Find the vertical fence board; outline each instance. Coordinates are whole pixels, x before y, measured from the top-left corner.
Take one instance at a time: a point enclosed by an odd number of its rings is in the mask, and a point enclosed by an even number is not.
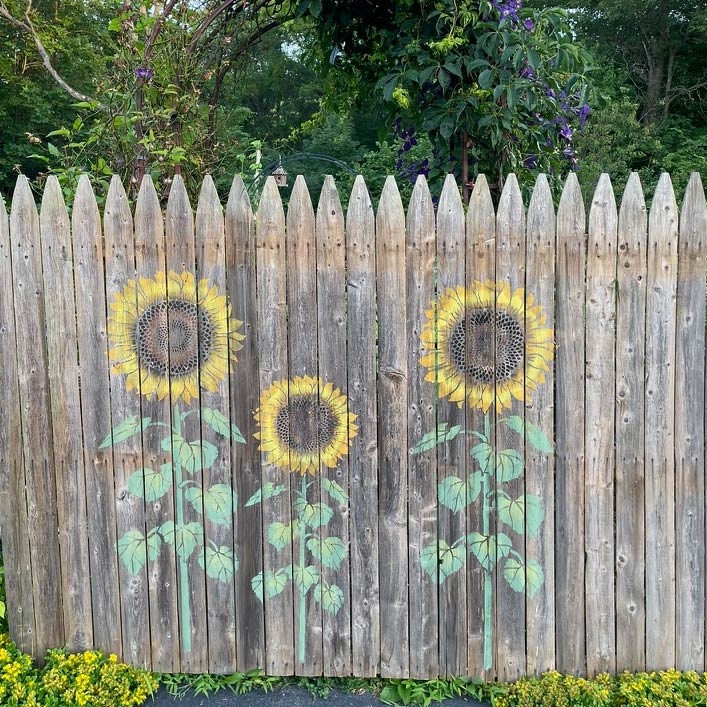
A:
[[[376,271],[375,218],[372,205],[363,178],[359,176],[355,180],[348,207],[346,231],[348,287],[347,292],[347,352],[349,411],[357,417],[358,433],[352,441],[349,459],[351,519],[350,536],[352,639],[352,667],[354,674],[369,677],[377,675],[380,670],[380,641],[378,538],[378,466],[376,384],[376,343],[370,332],[376,317]]]
[[[573,173],[568,176],[559,204],[557,218],[557,297],[556,408],[555,561],[556,575],[555,607],[558,630],[556,635],[557,669],[563,673],[578,674],[585,672],[584,565],[584,331],[578,323],[583,321],[585,301],[585,211],[577,178]]]
[[[260,349],[260,387],[262,393],[274,383],[288,378],[287,326],[287,297],[285,259],[285,217],[274,177],[267,177],[256,217],[258,311],[258,342],[269,342]],[[265,590],[266,673],[276,675],[291,675],[294,669],[294,638],[292,630],[293,612],[293,586],[291,581],[286,581],[280,593],[270,597]],[[286,485],[287,491],[262,501],[264,533],[271,523],[278,522],[290,525],[290,483],[281,470],[269,464],[265,451],[262,455],[262,484]],[[264,534],[264,573],[276,572],[292,561],[291,546],[287,545],[286,552],[279,551],[271,544],[266,542]]]
[[[264,622],[263,605],[251,589],[251,579],[263,570],[262,544],[262,518],[260,505],[244,506],[260,486],[261,469],[257,440],[253,437],[256,429],[252,413],[257,407],[259,398],[257,318],[254,221],[246,187],[239,175],[233,181],[227,203],[225,224],[226,242],[226,275],[231,302],[233,318],[243,323],[242,332],[245,336],[235,364],[235,374],[231,376],[231,419],[241,430],[245,443],[232,445],[233,484],[238,500],[234,529],[234,547],[240,550],[236,575],[236,652],[239,672],[244,672],[264,667]]]
[[[535,559],[543,570],[544,580],[534,596],[527,599],[527,674],[539,675],[555,668],[554,545],[554,455],[552,451],[538,449],[526,442],[525,459],[525,491],[540,499],[544,512],[544,520],[536,536],[526,535],[526,557]],[[534,296],[536,305],[542,308],[543,326],[554,332],[555,284],[555,217],[551,193],[546,175],[539,175],[528,207],[526,249],[526,285],[528,293]],[[554,364],[548,363],[541,376],[537,390],[533,391],[531,400],[526,404],[525,421],[527,426],[533,425],[541,430],[551,439],[554,427]],[[544,342],[546,349],[554,350],[554,338]],[[526,341],[526,357],[529,346]]]
[[[450,360],[450,368],[437,370],[437,381],[440,393],[446,393],[437,406],[439,422],[446,422],[450,428],[458,424],[465,430],[467,401],[466,378],[469,355],[469,330],[465,307],[466,263],[466,239],[463,207],[458,187],[452,175],[447,175],[440,198],[437,214],[437,257],[439,272],[438,285],[437,328],[448,322],[453,325],[448,340],[438,342],[438,347],[445,347],[445,351],[435,351],[439,360]],[[445,503],[438,503],[438,519],[439,553],[450,553],[442,543],[452,548],[460,547],[462,567],[456,572],[444,572],[445,564],[439,565],[439,673],[445,676],[459,676],[465,673],[467,664],[466,577],[466,509],[468,501],[466,485],[467,471],[466,436],[462,435],[437,447],[439,489],[448,489],[453,477],[460,480],[463,490],[457,495],[448,492]],[[461,382],[454,391],[455,383],[443,380],[452,369]],[[462,311],[457,315],[464,323],[462,330],[459,323],[453,324],[451,309],[456,308]],[[462,362],[454,360],[454,349],[464,357]]]
[[[616,671],[614,572],[614,471],[615,343],[616,246],[617,232],[617,212],[613,190],[608,175],[602,174],[594,194],[590,211],[587,261],[585,337],[586,344],[585,381],[585,462],[586,638],[587,668],[589,675]]]
[[[346,248],[343,211],[333,178],[329,175],[325,179],[317,209],[316,220],[319,375],[325,385],[332,384],[347,401],[342,414],[348,415],[348,387],[346,357],[347,342],[346,329]],[[324,675],[340,677],[350,674],[352,665],[351,642],[351,596],[349,555],[348,551],[338,565],[333,559],[328,562],[322,561],[320,582],[322,594],[335,585],[343,591],[343,601],[337,612],[327,610],[328,603],[322,602]],[[333,468],[321,462],[322,486],[322,502],[332,506],[334,511],[332,518],[321,530],[322,543],[326,543],[328,537],[341,539],[344,548],[349,549],[349,472],[347,452]],[[354,434],[359,426],[354,422],[347,422],[347,433]]]
[[[644,382],[647,227],[646,210],[638,174],[632,173],[626,186],[619,211],[616,322],[616,551],[616,640],[617,664],[634,671],[645,669],[644,500]]]
[[[25,475],[33,593],[34,613],[37,629],[34,646],[37,655],[43,657],[47,649],[64,644],[59,537],[57,531],[57,512],[49,392],[45,340],[46,322],[43,293],[39,219],[28,180],[19,175],[13,197],[10,219],[17,353],[21,410],[22,441]]]
[[[44,291],[52,294],[45,298],[48,377],[50,390],[53,450],[56,474],[58,518],[62,565],[62,588],[66,647],[73,651],[87,650],[93,646],[93,626],[89,562],[87,517],[77,351],[76,313],[74,294],[74,266],[69,219],[57,178],[50,175],[44,190],[40,214]]]
[[[410,345],[408,351],[408,440],[411,447],[436,427],[436,386],[425,381],[426,370],[421,362],[425,352],[425,346],[421,339],[423,328],[434,316],[436,243],[434,206],[424,176],[419,176],[413,191],[407,215],[407,320],[409,324]],[[421,561],[422,550],[431,547],[436,554],[437,542],[437,468],[436,449],[408,456],[408,499],[410,650],[410,677],[417,679],[430,679],[439,675],[438,632],[438,590],[436,565],[432,577]]]
[[[651,671],[675,666],[675,470],[674,453],[676,300],[678,221],[677,207],[669,175],[663,173],[654,194],[649,217],[646,319],[645,438],[646,469],[645,502],[646,544],[646,668]]]
[[[705,376],[705,258],[707,247],[707,211],[702,183],[698,173],[693,173],[687,187],[680,217],[680,230],[677,299],[676,384],[675,416],[676,504],[676,629],[677,647],[676,664],[679,670],[703,671],[705,666],[705,489],[704,479],[705,457],[705,388],[698,384]]]
[[[0,291],[0,409],[9,423],[0,425],[0,518],[2,522],[2,541],[6,596],[6,613],[11,637],[21,651],[36,655],[30,548],[22,444],[22,437],[18,375],[14,297],[12,264],[9,222],[4,200],[0,194],[0,282],[7,283]]]
[[[195,221],[197,274],[200,284],[197,290],[199,319],[209,318],[214,329],[217,325],[224,330],[214,336],[213,346],[223,347],[225,352],[211,351],[203,347],[200,333],[201,432],[203,441],[209,441],[217,450],[217,456],[209,467],[204,456],[203,508],[205,529],[203,566],[205,571],[207,619],[209,649],[208,667],[210,672],[227,673],[236,671],[236,627],[234,581],[236,562],[234,558],[233,532],[234,512],[238,513],[238,498],[234,499],[231,460],[232,435],[230,401],[231,356],[236,356],[242,335],[238,322],[229,315],[227,295],[225,238],[223,214],[217,191],[210,175],[206,175],[200,192]],[[225,367],[225,375],[218,380],[214,366]]]
[[[384,186],[377,213],[377,242],[376,263],[378,306],[379,366],[378,390],[379,496],[379,546],[381,645],[381,677],[408,677],[410,652],[408,615],[407,459],[408,453],[407,424],[407,327],[405,308],[400,304],[406,301],[405,264],[405,215],[395,180],[388,176]]]
[[[467,551],[467,592],[468,674],[481,677],[486,680],[493,680],[495,676],[496,657],[494,624],[495,620],[495,567],[484,566]],[[485,175],[478,175],[471,195],[466,222],[466,288],[471,289],[475,282],[482,283],[496,280],[495,241],[496,218],[491,195]],[[495,535],[495,515],[492,511],[489,500],[481,493],[478,498],[467,506],[467,530],[488,536]],[[492,404],[485,414],[481,408],[466,408],[466,429],[485,433],[492,440],[495,436],[496,415],[495,408]],[[467,438],[465,454],[468,455],[478,440]],[[472,474],[480,470],[478,463],[470,461],[468,466]]]

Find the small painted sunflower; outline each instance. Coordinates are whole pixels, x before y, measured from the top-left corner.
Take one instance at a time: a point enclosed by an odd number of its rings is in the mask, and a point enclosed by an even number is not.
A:
[[[335,468],[341,458],[347,454],[352,439],[357,433],[359,427],[353,423],[357,416],[348,412],[348,399],[331,383],[325,383],[319,378],[304,376],[275,382],[261,394],[260,406],[255,413],[255,418],[261,429],[254,436],[260,440],[260,449],[266,452],[268,461],[278,467],[305,475],[319,472],[320,462],[330,468]]]
[[[199,386],[208,391],[216,391],[220,382],[230,372],[230,361],[234,361],[244,336],[239,330],[243,323],[230,317],[231,308],[225,296],[205,279],[196,282],[193,273],[158,272],[153,279],[130,280],[111,304],[112,313],[108,323],[110,358],[114,372],[126,375],[126,387],[148,397],[155,395],[161,400],[170,395],[173,403],[182,398],[187,404],[198,395]]]
[[[449,288],[426,313],[427,321],[421,335],[425,352],[420,361],[428,370],[425,380],[438,383],[438,395],[462,406],[465,399],[469,406],[487,412],[494,403],[498,412],[511,407],[512,398],[522,401],[528,400],[528,393],[544,381],[554,351],[553,330],[545,327],[546,319],[539,305],[535,305],[533,296],[519,288],[512,292],[508,282],[474,281],[470,289],[459,286],[454,289]]]

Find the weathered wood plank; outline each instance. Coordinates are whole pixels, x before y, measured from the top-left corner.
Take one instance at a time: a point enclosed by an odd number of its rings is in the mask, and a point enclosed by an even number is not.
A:
[[[7,423],[0,425],[0,516],[2,520],[2,541],[6,596],[6,613],[11,638],[22,651],[35,655],[35,631],[30,550],[20,416],[20,399],[19,395],[15,313],[13,288],[8,285],[0,289],[0,359],[4,363],[0,367],[0,409],[6,417]],[[0,282],[11,283],[13,279],[9,222],[4,200],[0,194]]]
[[[420,338],[424,328],[434,322],[436,238],[434,206],[425,178],[419,175],[414,188],[407,213],[407,240],[406,259],[407,281],[407,319],[409,323],[408,374],[408,434],[411,447],[437,426],[436,415],[437,406],[435,385],[425,381],[427,370],[422,362],[429,346]],[[410,649],[410,676],[415,679],[430,679],[439,675],[438,576],[435,565],[433,576],[423,566],[421,553],[430,547],[436,554],[437,542],[437,466],[436,449],[408,456],[408,506]]]
[[[494,624],[495,620],[495,567],[484,567],[476,557],[467,552],[467,598],[468,674],[488,680],[493,680],[495,676],[496,657]],[[466,287],[471,290],[475,283],[485,283],[496,279],[495,253],[496,248],[495,241],[496,217],[491,195],[485,175],[478,175],[470,199],[466,222]],[[477,499],[467,506],[467,531],[490,536],[495,534],[496,524],[490,501],[480,493]],[[481,408],[469,407],[466,411],[466,429],[488,434],[488,439],[495,439],[496,411],[492,404],[485,414]],[[469,460],[467,467],[472,474],[480,471],[479,464],[471,460],[470,450],[478,441],[467,437],[465,454]]]
[[[447,175],[440,198],[437,214],[437,243],[438,279],[437,329],[442,332],[442,322],[452,327],[444,342],[438,334],[437,355],[439,361],[450,361],[451,367],[436,369],[440,396],[437,408],[438,419],[452,427],[458,425],[465,430],[467,401],[466,374],[458,368],[459,362],[453,359],[455,349],[461,344],[464,351],[464,359],[468,360],[469,343],[466,338],[454,339],[460,332],[469,334],[466,312],[466,239],[464,213],[460,194],[454,176]],[[445,573],[443,564],[439,568],[439,673],[444,676],[459,676],[465,673],[467,665],[467,601],[465,564],[466,536],[466,508],[468,499],[465,485],[461,494],[450,493],[450,484],[459,478],[463,484],[467,478],[467,454],[464,434],[436,448],[439,484],[438,501],[438,534],[441,552],[449,552],[442,543],[460,552],[462,565],[457,572]],[[453,369],[458,381],[445,380]],[[445,503],[439,502],[443,494],[448,497]],[[465,322],[463,330],[458,328],[461,321]]]
[[[347,399],[348,389],[346,358],[346,248],[343,211],[333,178],[328,174],[322,188],[316,214],[317,284],[319,358],[319,375],[325,385],[330,384]],[[351,594],[349,556],[347,552],[339,564],[332,560],[321,563],[321,592],[330,591],[333,586],[339,587],[344,596],[339,609],[334,611],[334,605],[322,602],[324,675],[339,677],[351,674],[352,663],[351,646]],[[333,507],[333,516],[321,533],[322,542],[326,543],[328,538],[338,538],[347,550],[349,546],[349,480],[348,453],[333,467],[327,466],[323,459],[321,464],[322,486],[322,503]],[[347,433],[354,436],[358,429],[358,424],[347,421]],[[348,401],[341,414],[348,416]]]
[[[14,295],[19,390],[21,405],[22,443],[25,473],[28,522],[30,546],[34,615],[37,629],[34,643],[35,655],[43,657],[47,649],[64,645],[64,638],[59,539],[58,535],[55,475],[51,432],[49,391],[45,334],[47,324],[44,304],[39,219],[27,177],[19,176],[15,187],[10,217],[10,232]]]
[[[59,542],[61,547],[64,624],[66,647],[71,651],[84,651],[93,647],[93,625],[89,560],[85,478],[77,349],[76,313],[74,293],[74,267],[69,218],[56,176],[49,176],[43,193],[40,220],[44,291],[51,294],[45,298],[48,377],[50,390],[53,450],[56,473]]]
[[[614,479],[615,335],[617,210],[612,186],[608,174],[602,174],[595,191],[589,216],[589,227],[586,284],[585,353],[585,490],[586,614],[586,639],[587,669],[590,676],[605,672],[616,673],[614,570]]]
[[[674,455],[676,300],[678,221],[677,205],[669,176],[664,172],[658,183],[649,214],[646,316],[645,441],[646,484],[645,489],[646,555],[646,668],[650,671],[675,666],[675,465]]]
[[[263,605],[251,589],[251,578],[262,572],[262,517],[260,504],[246,508],[245,503],[261,486],[261,467],[257,441],[254,437],[256,427],[252,413],[258,406],[259,395],[255,247],[254,220],[246,188],[241,177],[237,175],[233,180],[227,204],[225,225],[226,241],[226,267],[227,289],[231,298],[232,316],[243,323],[242,330],[245,337],[235,365],[235,374],[231,378],[231,421],[239,427],[245,440],[245,444],[232,444],[233,484],[239,501],[236,512],[234,531],[234,546],[239,549],[239,568],[236,574],[236,652],[239,672],[264,668],[264,620]]]
[[[111,345],[115,344],[116,327],[123,317],[122,312],[113,306],[117,297],[125,297],[127,307],[137,310],[135,255],[132,217],[125,192],[119,177],[114,176],[111,181],[106,201],[104,221],[106,276],[106,297],[109,304],[108,332]],[[145,550],[143,564],[133,573],[123,561],[119,562],[119,578],[123,660],[134,665],[150,665],[151,661],[147,564],[147,554]],[[129,492],[129,479],[134,472],[143,467],[142,450],[142,438],[139,432],[112,446],[116,509],[116,532],[118,540],[131,531],[145,532],[144,499]],[[139,421],[141,413],[138,381],[137,390],[128,390],[124,375],[116,369],[122,357],[111,355],[110,394],[111,420],[113,427],[129,417]]]
[[[645,602],[644,447],[645,440],[644,403],[646,270],[647,240],[647,215],[638,173],[632,173],[625,188],[619,212],[616,323],[616,595],[617,665],[632,671],[645,670]]]
[[[557,231],[556,382],[555,571],[556,584],[555,589],[557,670],[570,674],[582,674],[586,671],[584,597],[584,419],[584,329],[576,323],[583,321],[585,302],[585,210],[576,176],[573,172],[567,178],[558,208]]]
[[[543,570],[544,580],[533,598],[528,597],[526,607],[527,674],[539,675],[555,668],[555,634],[556,630],[554,596],[554,454],[530,444],[526,437],[525,462],[525,492],[540,499],[544,514],[544,520],[536,536],[526,534],[526,557],[535,559]],[[535,305],[541,307],[542,326],[554,332],[555,306],[556,225],[552,197],[546,176],[542,174],[537,178],[528,209],[526,235],[526,291],[534,297]],[[525,423],[540,428],[551,441],[554,428],[554,366],[550,361],[543,367],[539,360],[534,362],[542,368],[539,384],[525,408]],[[544,344],[554,350],[554,338]]]
[[[274,383],[287,380],[288,372],[287,327],[287,298],[285,260],[285,216],[274,177],[267,177],[256,216],[258,316],[258,342],[269,342],[260,349],[260,370],[259,374],[261,394],[265,393]],[[293,597],[292,581],[283,577],[282,591],[274,595],[265,590],[266,673],[275,675],[290,675],[294,672]],[[290,485],[289,474],[269,462],[267,452],[262,452],[262,484],[286,485],[286,491],[262,501],[264,535],[273,521],[289,525],[291,520]],[[287,545],[282,552],[269,543],[264,542],[264,576],[284,570],[292,561],[291,545]]]
[[[376,271],[375,218],[370,198],[363,178],[359,175],[354,183],[348,207],[346,229],[348,287],[347,292],[347,353],[349,412],[357,416],[358,434],[352,441],[349,459],[350,489],[350,530],[352,641],[352,669],[354,674],[369,677],[377,675],[380,669],[380,641],[378,538],[378,471],[376,381],[376,342],[370,335],[372,324],[376,319]]]
[[[381,677],[409,677],[409,641],[407,519],[407,466],[408,446],[407,423],[407,331],[405,309],[400,304],[406,300],[405,265],[405,215],[395,179],[387,177],[377,212],[376,272],[377,276],[379,356],[378,397],[379,481],[379,551],[380,571]]]
[[[675,503],[676,533],[676,664],[678,669],[703,671],[705,667],[705,505],[703,501],[705,493],[704,475],[705,461],[705,389],[697,383],[705,377],[705,265],[707,246],[707,211],[700,173],[693,173],[687,187],[680,216],[679,254],[676,310],[677,314],[675,427],[676,493]]]

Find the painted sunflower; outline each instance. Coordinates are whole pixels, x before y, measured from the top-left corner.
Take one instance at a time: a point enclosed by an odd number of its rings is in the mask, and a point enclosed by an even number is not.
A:
[[[205,279],[196,282],[193,273],[158,272],[153,279],[130,280],[111,304],[112,313],[108,322],[110,349],[109,353],[114,372],[126,375],[126,387],[148,397],[155,395],[161,400],[170,395],[173,403],[182,398],[187,404],[198,395],[199,387],[215,393],[220,381],[230,373],[230,361],[234,361],[245,335],[239,332],[242,322],[230,317],[231,308],[225,296]]]
[[[331,383],[325,383],[319,378],[305,376],[287,380],[277,381],[262,393],[259,406],[254,415],[261,430],[254,435],[260,441],[260,449],[266,452],[268,461],[278,467],[294,472],[314,475],[320,470],[320,462],[330,468],[335,468],[341,458],[347,454],[352,439],[357,433],[359,427],[353,423],[357,416],[348,412],[348,399]]]
[[[546,319],[540,306],[534,304],[534,297],[519,288],[512,292],[508,282],[474,281],[470,290],[461,286],[445,291],[426,313],[427,321],[421,335],[421,341],[426,352],[419,361],[429,370],[424,380],[438,383],[438,395],[462,406],[465,400],[469,406],[487,412],[494,403],[498,413],[511,406],[512,398],[525,402],[530,392],[543,382],[553,356],[554,344],[552,329],[545,327]]]

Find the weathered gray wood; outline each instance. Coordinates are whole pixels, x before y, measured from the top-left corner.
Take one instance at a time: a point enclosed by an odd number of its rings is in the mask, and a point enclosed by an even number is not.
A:
[[[119,177],[114,176],[111,181],[105,205],[104,222],[106,277],[106,294],[109,317],[108,324],[110,333],[112,327],[111,320],[119,315],[111,306],[117,296],[124,294],[124,288],[128,287],[132,295],[129,304],[137,308],[137,298],[134,286],[136,277],[132,217],[125,192]],[[133,576],[123,562],[119,562],[119,578],[123,660],[134,665],[151,665],[147,568],[146,564]],[[139,433],[111,447],[113,462],[116,505],[116,532],[118,539],[131,530],[145,531],[144,500],[129,493],[127,480],[138,469],[142,468],[142,439]],[[111,418],[104,423],[116,425],[121,421],[129,417],[141,418],[139,391],[128,391],[124,375],[110,367],[110,396]],[[113,365],[118,363],[113,357]]]
[[[22,651],[36,655],[34,643],[35,632],[29,535],[20,418],[20,407],[14,300],[13,288],[9,286],[13,279],[9,222],[4,200],[0,194],[0,282],[9,284],[0,289],[0,359],[3,363],[0,367],[0,409],[8,423],[0,425],[0,517],[2,521],[2,541],[6,599],[6,613],[11,638]]]
[[[370,334],[372,324],[376,319],[376,271],[375,218],[370,198],[363,179],[360,175],[355,180],[348,207],[346,229],[348,287],[347,292],[347,348],[349,411],[357,417],[358,433],[352,441],[349,459],[350,489],[350,536],[352,639],[352,670],[354,674],[369,677],[377,675],[380,669],[380,639],[378,537],[378,482],[376,372],[376,342]]]
[[[408,374],[408,440],[411,447],[426,434],[435,429],[437,404],[435,385],[425,381],[427,370],[421,362],[429,347],[421,339],[422,331],[434,318],[436,240],[434,206],[425,178],[419,175],[413,191],[407,215],[407,319],[409,323]],[[417,679],[430,679],[439,675],[438,618],[438,582],[425,571],[421,562],[421,553],[424,548],[437,546],[437,461],[435,450],[408,457],[408,506],[410,649],[410,677]]]
[[[93,647],[93,625],[88,545],[86,500],[77,350],[76,313],[74,293],[74,267],[70,223],[58,181],[55,176],[49,176],[43,193],[40,220],[44,291],[51,294],[45,298],[46,321],[47,359],[50,390],[53,450],[56,473],[58,518],[62,565],[62,588],[66,647],[72,651],[84,651]]]
[[[674,436],[677,249],[678,212],[670,178],[665,172],[658,183],[649,214],[646,317],[645,440],[646,469],[645,502],[646,536],[646,668],[650,671],[668,668],[675,665],[675,484]]]
[[[317,377],[318,373],[317,283],[317,249],[314,211],[304,178],[300,174],[295,181],[287,212],[287,259],[288,349],[289,377],[291,381],[297,376]],[[315,598],[313,589],[303,595],[295,585],[294,593],[295,674],[320,676],[323,672],[323,649],[322,608]],[[312,478],[303,478],[298,474],[294,475],[292,484],[293,518],[297,516],[295,508],[302,493],[311,505],[321,502],[320,470]],[[305,534],[293,535],[292,558],[294,565],[303,566],[312,565],[316,567],[318,575],[322,576],[322,563],[307,550]]]
[[[619,211],[616,326],[616,595],[617,665],[632,671],[645,670],[645,599],[644,450],[645,435],[644,412],[645,328],[647,229],[646,210],[638,174],[632,173],[626,186]]]
[[[437,212],[437,236],[438,290],[439,294],[437,321],[442,317],[442,295],[450,303],[465,305],[466,268],[466,239],[464,213],[460,194],[454,177],[447,174]],[[439,673],[445,676],[457,676],[465,674],[467,665],[467,610],[466,573],[463,568],[445,578],[440,573],[439,610]],[[437,448],[438,477],[441,484],[448,477],[467,478],[467,455],[465,434]],[[438,510],[438,539],[453,548],[461,538],[461,546],[465,547],[466,515],[464,508],[456,511],[440,504]],[[466,429],[467,388],[463,382],[451,397],[440,398],[437,408],[438,422],[447,422],[450,427],[458,425]],[[466,492],[461,500],[465,509],[467,500]]]
[[[285,217],[274,177],[267,177],[256,217],[258,315],[258,342],[269,342],[260,348],[260,387],[262,393],[275,382],[286,380],[288,375],[287,331],[286,309],[287,299],[285,269]],[[294,638],[292,630],[293,604],[293,584],[288,581],[280,594],[272,597],[265,596],[266,673],[277,675],[291,675],[294,670]],[[288,491],[262,501],[262,509],[264,534],[271,522],[278,521],[287,525],[291,519],[290,486],[289,473],[268,463],[267,454],[262,452],[262,482],[287,485]],[[264,572],[277,571],[293,561],[289,544],[284,551],[279,551],[271,544],[264,541]]]
[[[557,669],[563,673],[580,674],[586,670],[584,598],[584,405],[584,329],[577,324],[583,321],[585,302],[585,210],[576,176],[573,172],[567,178],[558,208],[557,227],[556,341],[556,409],[555,562],[556,652]]]
[[[239,568],[236,574],[236,652],[239,671],[244,672],[264,667],[264,622],[263,605],[257,598],[251,588],[251,578],[263,570],[261,504],[245,508],[244,504],[261,486],[261,467],[257,441],[254,437],[256,427],[252,412],[257,408],[259,398],[257,321],[254,220],[245,185],[238,175],[233,181],[227,203],[225,224],[226,242],[226,267],[227,289],[231,298],[232,316],[242,323],[244,337],[231,380],[231,420],[239,427],[245,440],[244,444],[232,444],[233,484],[239,501],[236,512],[234,530],[234,545],[239,551]]]
[[[525,492],[534,495],[541,500],[545,512],[543,523],[536,537],[526,535],[526,557],[535,559],[543,569],[544,581],[533,598],[527,598],[526,615],[527,674],[539,675],[555,668],[555,634],[556,630],[554,598],[554,454],[540,451],[526,442],[525,457]],[[556,240],[555,216],[550,188],[546,176],[542,174],[537,178],[528,209],[526,235],[526,289],[541,309],[545,327],[554,331]],[[551,441],[554,428],[554,365],[550,362],[542,373],[542,380],[526,405],[525,421],[541,429]],[[554,338],[545,343],[554,354]]]
[[[199,283],[197,294],[199,316],[226,323],[226,334],[218,336],[214,343],[226,347],[226,356],[236,355],[242,334],[235,319],[229,316],[228,301],[217,313],[206,306],[216,303],[227,294],[224,220],[218,194],[210,175],[205,175],[197,207],[195,224],[196,238],[196,264]],[[205,543],[206,595],[209,655],[208,660],[209,671],[215,673],[230,673],[236,670],[236,642],[235,587],[232,573],[224,580],[216,576],[209,576],[208,570],[211,551],[217,550],[220,557],[234,552],[233,537],[233,513],[237,507],[231,498],[228,519],[213,519],[204,508]],[[217,434],[201,413],[201,436],[217,448],[218,454],[212,465],[203,472],[203,488],[205,493],[217,483],[233,489],[231,461],[231,437],[223,434]],[[218,381],[213,380],[207,369],[208,354],[203,350],[200,356],[201,409],[217,410],[222,417],[230,421],[230,360],[226,361],[227,374]],[[232,567],[234,574],[236,565],[233,561]]]
[[[377,214],[376,270],[377,278],[379,358],[378,396],[379,484],[379,545],[380,577],[381,677],[408,677],[410,653],[408,615],[407,484],[408,437],[407,432],[407,331],[405,309],[401,304],[406,300],[405,265],[405,215],[395,179],[388,176],[381,197]]]
[[[705,376],[705,259],[707,248],[707,211],[700,174],[693,173],[686,189],[680,220],[677,304],[675,432],[676,482],[675,486],[676,550],[676,664],[678,669],[703,671],[705,667],[705,505],[703,501],[705,492],[704,476],[705,460],[705,390],[699,383]]]
[[[614,570],[614,482],[615,330],[617,211],[612,187],[608,174],[602,174],[595,191],[589,216],[589,227],[586,282],[585,355],[585,468],[586,636],[587,670],[590,676],[605,672],[616,673]]]
[[[496,655],[494,626],[495,620],[495,568],[487,572],[477,559],[467,552],[467,632],[468,674],[492,681],[495,676]],[[477,177],[470,199],[466,222],[466,287],[471,290],[475,283],[494,281],[496,276],[495,253],[495,238],[496,218],[492,199],[485,174]],[[467,512],[467,531],[491,535],[495,533],[495,515],[488,504],[485,512],[482,496],[468,505]],[[485,414],[482,409],[470,407],[466,408],[466,425],[468,430],[474,430],[485,434],[487,419],[489,436],[495,439],[496,409],[492,404]],[[470,461],[466,465],[471,474],[479,470],[477,464]],[[469,437],[466,442],[468,456],[476,441]]]
[[[25,473],[35,623],[37,627],[34,646],[37,655],[43,657],[47,649],[64,645],[59,537],[57,531],[57,510],[45,337],[47,323],[44,303],[39,220],[28,180],[19,175],[13,197],[10,218],[10,231],[14,294],[19,389],[21,405],[22,444]]]
[[[344,396],[348,396],[346,356],[346,248],[343,211],[333,178],[328,174],[322,189],[316,215],[317,287],[319,355],[319,375],[325,385],[330,382]],[[337,585],[343,592],[343,604],[336,614],[322,611],[324,675],[342,677],[351,673],[352,662],[351,647],[351,595],[349,557],[348,552],[338,568],[328,568],[324,562],[321,568],[322,587]],[[349,503],[338,501],[329,494],[322,493],[322,501],[334,509],[333,516],[321,533],[321,538],[338,537],[343,541],[345,548],[349,548]],[[348,456],[343,456],[335,469],[321,464],[322,478],[336,483],[343,489],[348,499],[349,489]],[[358,426],[353,427],[349,432],[355,432]]]

